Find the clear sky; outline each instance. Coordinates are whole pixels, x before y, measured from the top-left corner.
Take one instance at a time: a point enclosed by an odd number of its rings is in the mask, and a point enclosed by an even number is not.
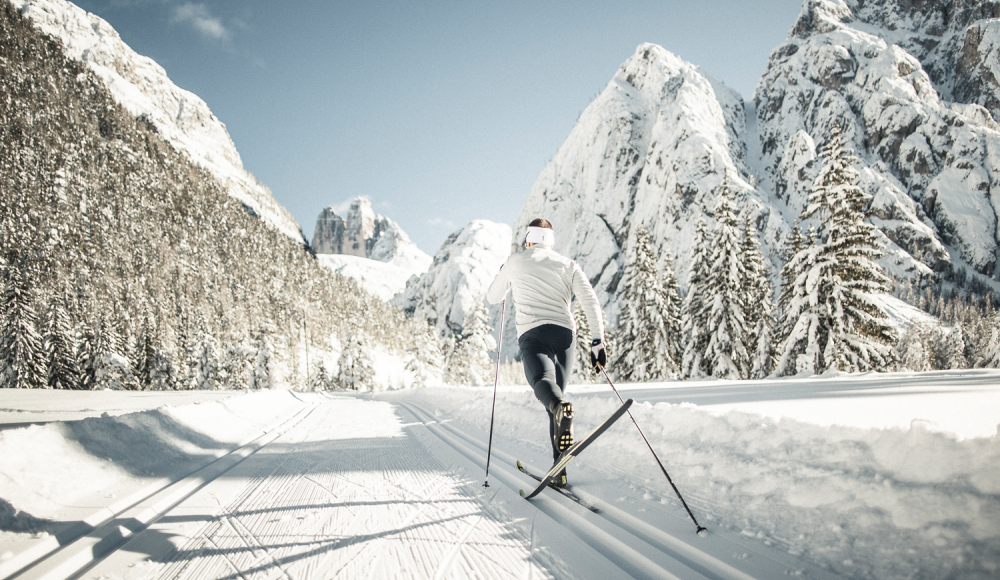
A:
[[[177,85],[200,96],[226,125],[248,170],[270,187],[278,201],[288,208],[311,240],[317,214],[328,205],[338,206],[358,195],[368,196],[376,211],[397,222],[424,251],[432,255],[447,235],[477,217],[512,224],[538,175],[566,138],[579,115],[641,42],[657,43],[750,98],[772,49],[783,42],[801,7],[801,0],[730,0],[592,1],[530,0],[491,1],[273,0],[79,0],[75,3],[107,20],[134,50],[159,62]]]

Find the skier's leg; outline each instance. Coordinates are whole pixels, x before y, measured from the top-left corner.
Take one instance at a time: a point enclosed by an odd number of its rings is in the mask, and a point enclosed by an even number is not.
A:
[[[551,325],[546,325],[526,331],[519,339],[519,346],[526,378],[533,389],[537,399],[548,409],[553,401],[562,400],[563,393],[558,383],[555,361],[556,356],[547,339],[546,327]]]

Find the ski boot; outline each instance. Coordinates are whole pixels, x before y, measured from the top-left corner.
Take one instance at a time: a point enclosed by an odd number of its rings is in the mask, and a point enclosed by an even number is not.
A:
[[[558,400],[553,402],[549,409],[552,415],[553,427],[554,447],[560,454],[574,444],[573,429],[573,407],[571,403],[567,401]]]
[[[564,468],[558,473],[556,475],[549,479],[548,484],[551,487],[560,489],[564,488],[568,485],[566,469]]]

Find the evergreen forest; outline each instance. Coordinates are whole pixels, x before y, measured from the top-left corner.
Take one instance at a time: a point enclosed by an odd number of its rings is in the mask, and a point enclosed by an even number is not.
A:
[[[144,118],[137,119],[115,102],[98,78],[81,63],[65,58],[60,41],[38,31],[8,3],[0,3],[0,301],[0,387],[85,389],[106,388],[143,389],[266,388],[277,383],[356,388],[370,380],[371,364],[347,365],[358,372],[332,372],[323,358],[362,339],[366,345],[403,358],[411,336],[427,335],[426,323],[407,318],[398,310],[361,290],[353,280],[334,275],[320,266],[306,244],[279,233],[223,191],[214,178],[167,144]]]

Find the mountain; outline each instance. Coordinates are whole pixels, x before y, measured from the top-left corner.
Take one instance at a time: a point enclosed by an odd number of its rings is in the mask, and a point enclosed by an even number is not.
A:
[[[400,226],[388,218],[374,213],[369,200],[361,196],[352,200],[345,217],[341,217],[333,207],[326,207],[318,216],[311,246],[317,254],[341,254],[360,257],[387,263],[413,274],[420,274],[427,271],[432,259],[414,244]]]
[[[727,178],[741,205],[752,213],[754,225],[764,233],[764,252],[773,258],[775,246],[790,224],[767,196],[753,187],[746,143],[747,128],[745,107],[741,96],[658,45],[642,44],[619,69],[610,82],[581,115],[565,142],[537,179],[514,224],[514,243],[523,239],[529,221],[542,216],[554,224],[557,250],[577,260],[591,281],[613,326],[620,306],[614,301],[637,226],[646,225],[654,239],[654,254],[669,254],[676,264],[679,279],[685,279],[696,217],[710,215],[715,203],[714,192]]]
[[[221,188],[278,231],[296,240],[305,240],[300,228],[290,213],[275,200],[269,189],[246,170],[224,124],[214,116],[204,101],[192,93],[176,86],[169,78],[164,69],[151,59],[138,54],[125,44],[115,30],[105,21],[64,0],[6,0],[24,15],[41,31],[61,40],[66,56],[86,64],[117,101],[137,119],[152,126],[163,139],[213,176]]]
[[[856,152],[863,187],[873,198],[871,209],[873,221],[902,252],[896,252],[912,271],[949,272],[966,268],[988,280],[997,274],[1000,155],[1000,128],[985,105],[996,109],[997,81],[990,68],[996,62],[997,4],[990,2],[847,2],[839,0],[807,0],[786,42],[774,50],[754,96],[760,133],[762,185],[795,216],[803,207],[805,194],[815,174],[815,152],[837,122]]]
[[[510,253],[511,230],[509,226],[484,220],[474,220],[463,228],[451,234],[439,247],[427,272],[408,281],[404,293],[395,297],[392,303],[403,309],[407,316],[426,320],[437,329],[440,337],[447,337],[462,333],[467,318],[478,305],[485,305],[484,297],[488,287]]]
[[[354,281],[324,269],[300,240],[251,213],[213,173],[165,138],[156,124],[121,105],[92,66],[66,55],[65,42],[41,31],[11,3],[0,3],[0,205],[0,387],[176,389],[360,386],[373,389],[409,384],[406,347],[430,332],[424,321],[406,319],[399,310],[360,289]]]
[[[641,44],[582,114],[559,151],[538,177],[513,226],[513,243],[522,239],[529,220],[544,216],[555,225],[558,249],[578,261],[593,282],[613,329],[620,307],[615,298],[638,225],[645,225],[653,236],[655,252],[672,257],[680,286],[685,290],[694,223],[702,216],[712,225],[717,190],[725,178],[736,193],[738,207],[750,216],[771,267],[772,282],[779,281],[782,243],[800,212],[822,162],[817,153],[836,122],[856,154],[863,189],[872,197],[870,221],[879,228],[886,254],[880,263],[896,278],[944,277],[980,289],[996,289],[1000,198],[1000,128],[992,115],[998,108],[1000,9],[992,2],[941,2],[806,0],[786,42],[774,49],[751,102],[656,44]]]

